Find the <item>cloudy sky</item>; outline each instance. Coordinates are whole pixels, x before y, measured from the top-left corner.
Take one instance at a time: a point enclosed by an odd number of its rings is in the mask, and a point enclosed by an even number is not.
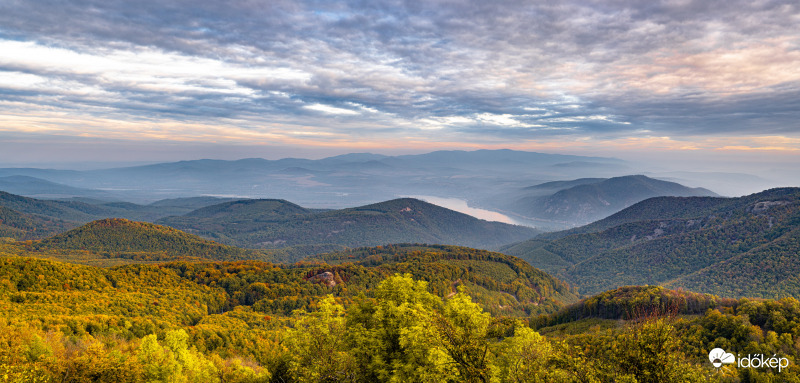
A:
[[[625,157],[626,153],[657,153],[668,158],[776,158],[791,162],[800,159],[800,5],[795,1],[681,1],[627,0],[587,1],[442,1],[166,0],[5,0],[0,3],[0,154],[0,165],[35,161],[153,160],[185,158],[312,157],[355,151],[389,153],[457,149],[498,148]]]

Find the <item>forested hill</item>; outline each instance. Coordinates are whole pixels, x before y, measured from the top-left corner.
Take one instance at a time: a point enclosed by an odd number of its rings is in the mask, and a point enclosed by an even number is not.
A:
[[[727,298],[721,298],[715,295],[695,293],[690,291],[668,289],[658,286],[625,286],[619,288],[602,292],[565,307],[554,313],[542,315],[533,319],[531,324],[533,328],[538,328],[577,321],[590,318],[596,318],[620,320],[627,320],[668,315],[702,315],[710,309],[723,309],[727,307],[735,307],[739,304],[738,300]]]
[[[95,205],[79,202],[73,202],[42,200],[20,196],[2,191],[0,191],[0,206],[12,209],[18,212],[37,215],[70,221],[83,222],[91,221],[98,214],[102,214],[104,209]]]
[[[179,214],[184,214],[201,207],[220,203],[230,199],[207,197],[178,198],[158,201],[148,205],[141,205],[128,202],[124,202],[82,198],[66,200],[52,200],[31,198],[0,191],[0,206],[14,210],[20,213],[39,216],[48,220],[63,220],[75,226],[95,220],[109,218],[123,218],[142,221],[152,221],[162,217]]]
[[[209,286],[224,286],[229,295],[236,300],[235,304],[253,304],[257,310],[273,313],[291,313],[294,309],[305,308],[316,297],[332,294],[348,301],[362,294],[370,295],[374,287],[383,279],[396,274],[409,274],[415,279],[427,281],[429,292],[441,297],[453,296],[461,286],[487,311],[496,315],[522,317],[535,313],[549,313],[578,300],[566,284],[512,257],[487,251],[453,246],[433,246],[408,244],[356,249],[290,265],[274,265],[256,262],[246,263],[171,263],[164,266],[175,269],[180,275]]]
[[[731,198],[715,197],[653,197],[645,200],[610,216],[592,223],[572,229],[554,232],[544,233],[536,238],[541,239],[556,239],[575,234],[600,232],[626,223],[654,220],[679,219],[689,219],[708,215],[720,208],[724,209],[731,202]]]
[[[599,232],[626,223],[653,220],[680,219],[689,219],[717,214],[726,214],[732,211],[745,209],[760,202],[780,201],[797,199],[800,188],[776,188],[737,198],[713,197],[656,197],[647,199],[599,221],[573,229],[541,234],[538,239],[555,239],[574,234]]]
[[[311,214],[315,211],[307,209],[288,201],[275,199],[247,199],[245,200],[237,200],[206,206],[185,214],[184,217],[199,218],[208,218],[226,222],[232,219],[239,220],[270,221],[281,220]]]
[[[42,240],[33,246],[38,250],[58,249],[63,250],[85,250],[98,253],[105,253],[111,256],[134,257],[166,260],[181,257],[195,257],[213,260],[263,259],[264,255],[256,252],[220,244],[165,226],[116,218],[95,221],[61,234]]]
[[[626,285],[648,284],[690,288],[694,291],[734,297],[744,296],[773,297],[800,295],[798,242],[800,238],[800,188],[778,188],[739,198],[714,199],[702,198],[661,198],[644,201],[609,218],[587,227],[558,235],[545,236],[503,248],[504,253],[520,257],[578,287],[583,294],[593,293]]]
[[[67,230],[76,226],[76,224],[70,222],[28,214],[21,213],[9,208],[0,206],[0,237],[12,238],[16,240],[28,240],[45,238]]]
[[[318,244],[336,244],[352,247],[383,245],[389,243],[433,243],[457,245],[495,250],[502,245],[532,237],[538,232],[531,228],[481,220],[474,217],[411,198],[402,198],[360,207],[327,211],[309,210],[282,200],[252,200],[226,203],[203,208],[183,216],[167,217],[156,222],[228,244],[252,248],[279,248],[295,245]]]
[[[468,382],[523,382],[538,379],[555,382],[682,382],[791,381],[800,374],[800,342],[800,302],[793,298],[777,300],[731,300],[650,286],[621,288],[592,297],[558,311],[550,299],[531,293],[522,265],[508,284],[481,285],[481,278],[508,279],[513,274],[478,265],[481,261],[512,259],[466,248],[412,246],[360,249],[350,253],[355,259],[388,261],[371,266],[366,263],[303,263],[290,266],[251,261],[198,263],[179,262],[157,265],[128,265],[110,268],[82,266],[0,253],[0,378],[10,382],[103,381],[126,382],[159,381],[220,382],[317,381],[322,376],[334,381],[365,382],[419,381]],[[718,347],[735,354],[775,355],[788,362],[781,368],[714,368],[708,359],[709,350]],[[502,290],[507,287],[516,288],[516,294]]]
[[[550,226],[560,224],[569,226],[586,224],[606,217],[645,199],[660,196],[718,196],[711,191],[701,188],[691,188],[677,183],[655,179],[641,175],[632,175],[604,179],[588,178],[569,181],[550,182],[523,189],[516,198],[508,203],[507,210],[541,221],[544,226],[551,222]]]
[[[10,285],[21,291],[69,291],[64,286],[98,291],[133,285],[123,280],[136,274],[172,274],[196,284],[224,290],[227,297],[223,308],[227,310],[239,305],[251,306],[261,313],[287,315],[296,309],[308,309],[311,302],[330,293],[349,302],[361,294],[370,295],[379,281],[396,274],[409,274],[416,279],[427,281],[429,291],[440,297],[452,296],[462,287],[487,311],[497,315],[524,317],[532,314],[549,313],[578,300],[567,284],[518,259],[503,254],[454,246],[413,245],[409,244],[364,248],[329,254],[291,265],[257,261],[211,262],[197,259],[154,265],[127,265],[109,268],[66,265],[62,263],[25,257],[40,255],[35,251],[27,252],[0,246],[0,281],[8,280],[0,285],[0,291]],[[127,223],[128,231],[141,233],[150,230],[149,224]],[[101,222],[88,229],[98,233],[109,232],[96,227],[107,227],[120,222]],[[156,239],[150,247],[139,247],[139,251],[154,252],[158,248]],[[105,243],[99,248],[125,248],[125,244]],[[84,242],[72,241],[70,246],[77,246]],[[125,256],[118,252],[112,252],[112,256]],[[145,291],[153,286],[141,286]],[[118,233],[111,237],[121,238]]]
[[[470,285],[471,294],[481,299],[500,300],[499,307],[522,307],[533,304],[538,305],[547,302],[562,304],[574,302],[577,298],[567,284],[517,258],[499,253],[456,246],[400,244],[375,247],[353,249],[347,251],[324,254],[308,258],[304,262],[320,262],[338,266],[377,268],[392,272],[411,273],[415,278],[427,280],[434,291],[440,291],[444,295],[453,288],[453,281]]]

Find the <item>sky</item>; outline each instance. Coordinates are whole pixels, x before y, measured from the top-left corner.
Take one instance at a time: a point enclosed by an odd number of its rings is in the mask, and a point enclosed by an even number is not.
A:
[[[510,149],[681,162],[691,166],[703,161],[725,164],[800,163],[800,4],[796,1],[641,0],[571,1],[447,1],[161,0],[84,0],[62,1],[5,0],[0,3],[0,166],[43,163],[154,161],[203,158],[292,157],[316,158],[350,152],[419,153],[442,149]]]

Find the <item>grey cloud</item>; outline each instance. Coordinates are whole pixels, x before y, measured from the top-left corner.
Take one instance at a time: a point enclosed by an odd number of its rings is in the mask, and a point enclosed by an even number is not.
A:
[[[141,116],[153,114],[187,120],[259,115],[263,120],[326,122],[317,113],[302,106],[315,103],[350,109],[348,101],[379,110],[384,116],[329,117],[345,134],[353,131],[345,121],[392,125],[394,119],[410,122],[425,117],[468,116],[481,113],[511,114],[524,123],[572,130],[558,130],[499,128],[488,124],[452,128],[452,132],[508,138],[575,133],[623,135],[643,127],[670,134],[709,134],[751,131],[757,127],[776,133],[797,132],[797,83],[725,98],[702,92],[664,95],[629,89],[618,84],[620,73],[610,73],[612,67],[647,63],[648,55],[671,50],[694,53],[760,40],[787,36],[797,41],[796,20],[799,8],[795,1],[691,1],[678,4],[648,0],[539,2],[517,1],[490,2],[386,1],[158,1],[87,0],[81,1],[10,1],[0,4],[0,36],[92,52],[150,47],[250,66],[268,65],[304,70],[312,75],[306,82],[239,80],[238,84],[256,92],[245,101],[231,101],[228,95],[205,92],[156,92],[78,75],[45,73],[22,67],[6,68],[47,76],[61,76],[104,89],[121,98],[110,101],[90,96],[64,95],[62,107],[111,107],[114,113]],[[581,109],[567,109],[549,104],[562,93],[579,98]],[[523,108],[545,106],[553,113],[549,119],[529,117]],[[590,76],[599,89],[571,89],[567,84]],[[7,97],[34,102],[35,93],[0,89]],[[616,122],[578,119],[597,114],[617,116]],[[269,91],[287,92],[289,98],[271,97]],[[553,121],[554,117],[576,117],[572,122]],[[55,89],[47,93],[56,98],[60,91]]]
[[[729,133],[784,134],[792,135],[797,133],[800,119],[800,83],[795,82],[752,93],[728,97],[721,100],[709,100],[702,97],[679,99],[664,99],[654,98],[638,100],[609,100],[625,115],[635,122],[637,127],[660,129],[676,134],[695,135]]]

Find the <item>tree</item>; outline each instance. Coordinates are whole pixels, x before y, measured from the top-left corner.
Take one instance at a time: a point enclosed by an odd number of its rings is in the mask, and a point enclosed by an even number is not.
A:
[[[490,382],[493,373],[489,359],[491,358],[487,336],[488,327],[491,321],[491,315],[485,313],[479,305],[471,301],[470,297],[466,294],[464,288],[460,285],[459,293],[445,302],[442,314],[435,317],[435,325],[440,345],[454,362],[459,374],[460,381],[467,382]]]
[[[300,312],[295,313],[296,321],[294,329],[288,331],[285,342],[291,354],[289,365],[290,373],[301,382],[345,382],[354,380],[354,359],[348,352],[345,342],[345,312],[344,307],[336,303],[334,297],[329,295],[318,303],[318,310],[312,313]]]
[[[441,300],[427,291],[427,283],[423,281],[414,281],[409,274],[401,275],[397,274],[382,281],[375,290],[375,300],[362,299],[352,308],[348,322],[348,333],[352,350],[360,369],[359,373],[365,381],[400,382],[410,381],[423,382],[440,382],[458,374],[453,361],[439,342],[436,327],[429,325],[434,322],[436,308],[441,305]]]
[[[533,330],[519,323],[514,330],[514,335],[503,340],[500,347],[501,351],[499,362],[501,369],[501,380],[505,382],[534,382],[543,381],[551,375],[547,364],[554,353],[554,349],[546,339]]]
[[[674,328],[666,318],[659,318],[646,320],[626,328],[616,339],[611,349],[614,360],[621,374],[633,377],[640,383],[648,383],[695,382],[704,380],[702,374],[692,365],[684,360],[681,350],[681,343],[675,332]]]
[[[143,338],[139,349],[138,358],[143,367],[145,380],[149,382],[167,382],[171,383],[194,382],[219,382],[219,372],[214,364],[203,355],[193,349],[188,349],[188,335],[183,329],[167,332],[162,347],[154,334],[148,335]]]

